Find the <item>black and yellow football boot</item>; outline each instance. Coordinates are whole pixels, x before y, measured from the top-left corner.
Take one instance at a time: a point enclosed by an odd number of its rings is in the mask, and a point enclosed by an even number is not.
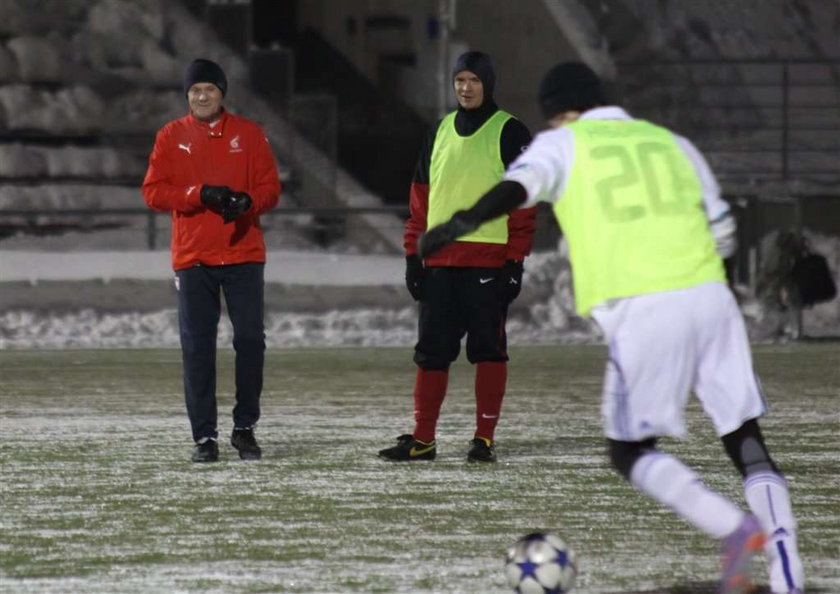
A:
[[[433,460],[436,456],[436,443],[434,440],[428,443],[416,439],[410,434],[405,434],[398,437],[396,446],[380,450],[378,455],[385,459],[396,461]]]
[[[491,440],[479,437],[475,437],[471,442],[471,446],[467,454],[467,457],[470,462],[496,462],[497,460],[494,443]]]

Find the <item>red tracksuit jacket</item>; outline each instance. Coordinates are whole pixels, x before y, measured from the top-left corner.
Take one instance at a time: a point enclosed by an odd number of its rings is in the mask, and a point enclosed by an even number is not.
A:
[[[276,162],[267,139],[260,127],[250,119],[224,112],[214,128],[190,115],[167,123],[157,134],[142,189],[145,202],[151,209],[171,212],[173,225],[171,245],[173,269],[178,270],[200,264],[212,266],[265,261],[265,247],[259,217],[277,205],[281,189]],[[226,185],[235,191],[244,191],[252,197],[252,207],[229,224],[224,224],[221,216],[205,207],[200,201],[200,188],[205,185]]]

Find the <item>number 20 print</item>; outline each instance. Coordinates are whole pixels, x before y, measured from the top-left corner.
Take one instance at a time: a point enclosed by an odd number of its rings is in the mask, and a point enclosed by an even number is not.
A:
[[[604,161],[618,161],[618,172],[596,182],[595,187],[601,206],[608,220],[619,223],[634,221],[650,213],[656,216],[673,216],[684,212],[690,207],[691,198],[687,191],[690,187],[685,184],[679,174],[681,165],[673,147],[660,142],[644,142],[632,146],[618,145],[604,145],[595,147],[590,150],[589,156],[602,171],[605,167]],[[645,197],[645,203],[627,204],[629,196]],[[632,190],[625,192],[619,197],[620,190]]]

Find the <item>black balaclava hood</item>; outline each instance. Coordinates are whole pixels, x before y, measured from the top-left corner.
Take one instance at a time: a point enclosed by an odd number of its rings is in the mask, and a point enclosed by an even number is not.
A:
[[[186,96],[191,86],[200,82],[208,82],[213,84],[221,90],[223,96],[226,96],[227,86],[227,80],[224,72],[220,66],[214,62],[206,59],[199,58],[193,61],[187,68],[184,74],[183,85],[183,89]]]
[[[495,73],[493,63],[489,55],[478,51],[469,51],[460,55],[455,62],[452,72],[451,79],[454,84],[454,79],[457,74],[464,70],[472,72],[478,76],[482,83],[484,96],[484,103],[488,103],[493,101],[493,95],[495,84]]]
[[[566,62],[558,64],[549,70],[544,77],[539,87],[538,100],[544,117],[548,120],[560,113],[567,111],[577,111],[582,112],[598,105],[605,105],[607,101],[602,81],[590,67],[580,62]]]

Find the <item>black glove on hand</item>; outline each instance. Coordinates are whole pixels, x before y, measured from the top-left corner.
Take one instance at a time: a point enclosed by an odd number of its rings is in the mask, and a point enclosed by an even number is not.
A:
[[[419,254],[422,258],[425,258],[441,249],[450,243],[454,242],[457,238],[473,231],[478,228],[479,223],[462,210],[455,213],[450,220],[429,230],[425,234],[421,236],[418,244]]]
[[[232,192],[229,197],[223,200],[221,206],[223,219],[225,223],[231,222],[243,213],[251,208],[252,204],[252,199],[246,192]]]
[[[405,280],[407,289],[415,301],[419,301],[422,294],[422,288],[425,272],[422,261],[418,255],[413,254],[406,256],[406,265]]]
[[[202,185],[200,192],[201,203],[208,207],[215,208],[221,208],[223,201],[233,193],[228,186],[218,186]]]
[[[508,260],[502,268],[501,281],[505,295],[508,304],[515,300],[520,293],[522,286],[522,280],[524,268],[523,263],[512,260]]]

